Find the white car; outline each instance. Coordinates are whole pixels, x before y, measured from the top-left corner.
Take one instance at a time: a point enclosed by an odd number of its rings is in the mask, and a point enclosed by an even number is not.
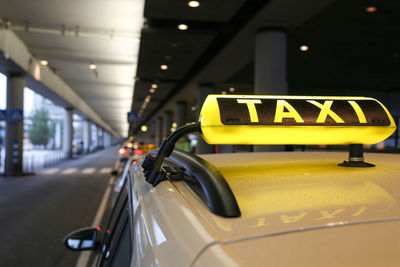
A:
[[[207,109],[228,108],[223,101],[217,101],[225,96],[214,96],[213,100],[207,99],[203,107],[200,123],[184,126],[172,134],[159,149],[148,154],[142,163],[133,164],[127,173],[127,179],[116,203],[107,228],[103,232],[96,229],[83,229],[69,235],[65,240],[67,247],[76,250],[92,249],[98,252],[97,264],[111,266],[398,266],[400,261],[400,154],[365,154],[365,163],[362,143],[377,142],[389,136],[396,128],[390,115],[383,106],[359,101],[376,101],[370,99],[305,97],[294,100],[317,101],[321,108],[308,110],[306,104],[282,97],[268,97],[275,100],[276,108],[278,100],[285,100],[293,109],[286,105],[279,116],[300,120],[295,113],[312,128],[305,129],[292,121],[268,127],[240,123],[231,113],[213,112],[213,117],[207,117]],[[212,143],[216,140],[234,140],[241,144],[245,140],[259,144],[264,137],[261,131],[272,140],[262,143],[274,143],[291,134],[299,133],[297,143],[310,142],[310,137],[302,134],[308,131],[314,138],[327,143],[344,142],[350,144],[349,160],[341,163],[347,156],[342,152],[273,152],[196,155],[173,149],[175,142],[183,135],[192,131],[201,131],[205,139]],[[264,98],[257,96],[229,96],[235,100],[261,100],[261,106]],[[330,116],[329,125],[312,125],[311,120],[321,119],[321,112],[325,120]],[[355,105],[348,101],[355,101],[362,112],[347,114]],[[247,131],[262,137],[255,141],[250,136],[242,137],[242,133]],[[262,109],[256,109],[259,122],[267,118],[269,114],[259,113]],[[274,136],[265,129],[275,131],[273,127],[281,128],[281,134]],[[256,102],[247,102],[244,108],[252,109]],[[347,101],[335,106],[325,101]],[[344,136],[340,133],[358,133],[359,136]],[[247,114],[246,121],[255,120],[254,115]],[[220,123],[220,129],[213,129],[213,122]],[[228,117],[232,127],[223,124]],[[236,115],[238,109],[231,109]],[[216,120],[215,114],[221,114]],[[319,127],[324,127],[321,134]]]

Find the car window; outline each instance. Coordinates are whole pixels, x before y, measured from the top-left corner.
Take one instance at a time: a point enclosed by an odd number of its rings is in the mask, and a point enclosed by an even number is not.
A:
[[[111,266],[129,266],[130,261],[131,257],[132,247],[131,238],[131,231],[129,225],[129,221],[127,218],[123,224],[121,234],[115,248],[115,250],[111,259]]]
[[[128,228],[130,216],[128,206],[127,182],[125,181],[123,188],[118,197],[110,218],[106,231],[101,250],[102,255],[101,260],[100,266],[110,266],[113,258],[114,260],[117,254],[121,256],[121,254],[123,259],[126,259],[126,253],[124,252],[125,246],[123,249],[120,245],[121,240],[122,241],[126,242],[125,238],[128,238],[128,248],[130,251],[130,229],[128,232],[124,229]],[[130,259],[130,253],[129,256]]]

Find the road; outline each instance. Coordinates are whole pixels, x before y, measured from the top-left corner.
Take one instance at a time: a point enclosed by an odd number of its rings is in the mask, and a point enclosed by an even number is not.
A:
[[[111,171],[115,162],[117,153],[115,147],[104,150],[56,165],[42,171],[33,176],[0,178],[0,265],[4,267],[25,266],[75,266],[80,253],[71,251],[64,248],[62,240],[69,232],[85,226],[91,226],[104,194],[109,184]],[[108,201],[106,214],[110,212],[111,205]]]

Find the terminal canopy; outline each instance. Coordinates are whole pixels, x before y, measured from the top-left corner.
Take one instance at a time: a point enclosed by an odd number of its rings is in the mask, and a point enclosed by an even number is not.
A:
[[[396,127],[392,117],[386,108],[376,99],[365,97],[326,97],[304,96],[273,96],[251,95],[209,95],[204,102],[199,118],[204,139],[211,144],[329,144],[341,145],[350,144],[372,144],[380,142],[386,139],[395,131]]]

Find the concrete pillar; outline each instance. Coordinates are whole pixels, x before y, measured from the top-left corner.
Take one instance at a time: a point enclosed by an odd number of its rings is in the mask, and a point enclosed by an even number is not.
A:
[[[97,128],[97,138],[98,142],[97,146],[98,148],[102,148],[103,146],[103,139],[102,134],[103,136],[102,129],[99,125]]]
[[[17,122],[7,121],[6,127],[5,162],[5,175],[19,175],[23,173],[23,121]],[[7,81],[7,110],[10,117],[10,113],[13,110],[23,110],[23,104],[24,100],[23,98],[26,81],[24,77],[19,75],[17,76],[10,76]]]
[[[255,38],[255,90],[255,94],[287,95],[288,92],[286,76],[286,63],[287,35],[284,29],[270,29],[266,28],[258,31]]]
[[[63,140],[62,135],[62,122],[60,121],[56,121],[55,124],[55,148],[58,150],[62,149],[62,144]]]
[[[255,95],[287,95],[288,93],[286,74],[286,62],[287,40],[287,35],[285,29],[271,28],[265,28],[258,31],[255,38]],[[253,148],[255,152],[266,151],[280,151],[284,150],[284,146],[260,146],[258,145]]]
[[[91,148],[91,121],[89,120],[85,120],[83,123],[83,153],[89,153]]]
[[[163,120],[162,135],[163,139],[162,141],[168,137],[171,131],[172,123],[172,112],[170,111],[165,111],[163,115]]]
[[[175,103],[174,121],[177,123],[177,128],[178,128],[185,125],[188,121],[187,120],[187,106],[186,102],[182,101],[179,101]]]
[[[155,135],[155,145],[159,147],[162,141],[162,124],[163,120],[162,117],[158,117],[156,120]]]
[[[67,154],[67,158],[72,158],[72,150],[73,130],[73,119],[74,109],[72,108],[66,108],[65,111],[64,128],[63,145],[63,149]]]
[[[214,93],[214,89],[212,85],[210,84],[201,84],[198,86],[197,99],[197,104],[198,108],[197,113],[197,118],[199,117],[200,111],[203,104],[205,100],[208,95]],[[198,143],[196,149],[196,153],[199,154],[207,154],[214,153],[214,146],[212,145],[207,144],[204,140],[199,133],[198,138]]]
[[[91,129],[91,135],[92,143],[91,141],[92,147],[92,151],[95,151],[98,145],[97,130],[97,125],[93,123],[92,122]]]
[[[106,131],[103,132],[104,143],[104,147],[107,148],[111,146],[111,141],[110,134]]]

